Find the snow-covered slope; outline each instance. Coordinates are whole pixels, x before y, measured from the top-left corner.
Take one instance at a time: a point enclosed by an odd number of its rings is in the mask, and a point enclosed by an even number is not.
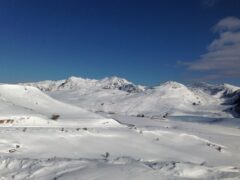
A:
[[[128,92],[139,92],[143,91],[144,87],[142,86],[137,86],[130,82],[125,79],[116,77],[105,78],[100,80],[90,79],[84,79],[80,77],[76,77],[72,76],[65,80],[53,81],[43,81],[35,83],[25,83],[25,85],[34,86],[38,88],[43,91],[52,91],[61,90],[80,89],[89,89],[93,88],[106,89],[116,89]]]
[[[23,85],[0,85],[0,179],[35,179],[39,180],[54,179],[85,179],[107,180],[114,179],[137,179],[142,180],[169,179],[173,180],[198,179],[240,179],[240,146],[239,141],[240,133],[239,129],[240,123],[239,119],[225,118],[231,115],[223,110],[233,105],[221,105],[225,102],[224,91],[220,89],[214,93],[210,93],[210,88],[196,87],[190,87],[174,82],[168,82],[155,87],[148,87],[138,86],[123,79],[114,77],[100,80],[94,80],[72,77],[66,80],[58,81],[48,81]],[[236,97],[228,94],[228,98]]]
[[[224,103],[230,99],[225,99],[238,88],[237,87],[226,85],[212,85],[204,83],[197,84],[188,87],[176,82],[167,82],[158,86],[152,87],[146,87],[133,84],[124,79],[115,77],[109,78],[105,78],[101,80],[94,80],[72,77],[71,77],[66,80],[56,81],[47,81],[27,84],[37,87],[46,92],[51,96],[64,102],[70,103],[94,112],[102,112],[115,113],[129,115],[143,115],[152,117],[168,115],[199,115],[219,117],[229,117],[233,115],[227,109],[231,108],[232,104]]]
[[[239,90],[240,90],[240,87],[235,86],[228,84],[212,84],[201,82],[202,83],[197,83],[193,84],[193,87],[196,88],[200,89],[212,95],[219,96],[217,97],[224,98]]]
[[[71,124],[72,123],[76,124],[81,123],[87,124],[88,123],[94,125],[98,120],[106,121],[105,118],[93,113],[87,111],[78,107],[60,102],[52,98],[45,94],[35,87],[18,85],[0,85],[0,122],[7,125],[4,120],[11,120],[9,125],[14,124],[23,124],[31,126],[38,124],[48,125],[53,124],[55,125],[65,123]],[[55,118],[52,116],[57,116],[57,121],[51,120]]]
[[[213,85],[206,83],[199,83],[194,85],[195,89],[200,89],[209,94],[221,100],[222,104],[223,105],[227,105],[230,107],[226,108],[225,107],[225,111],[230,113],[234,115],[235,117],[239,117],[240,115],[240,109],[239,111],[240,102],[239,104],[240,98],[240,87],[234,86],[229,84]]]

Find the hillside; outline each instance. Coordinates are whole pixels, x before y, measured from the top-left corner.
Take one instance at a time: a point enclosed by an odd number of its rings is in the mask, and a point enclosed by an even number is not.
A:
[[[239,102],[237,98],[238,92],[230,86],[219,87],[215,85],[188,86],[175,82],[167,82],[154,87],[147,87],[136,85],[126,80],[117,77],[94,80],[72,77],[66,80],[56,81],[47,81],[36,83],[13,85],[4,84],[0,85],[0,163],[0,179],[7,179],[80,179],[112,179],[113,175],[117,179],[157,179],[161,178],[178,180],[187,179],[236,179],[240,178],[239,155],[240,148],[239,141],[240,133],[239,129],[240,125],[239,119],[233,118],[228,108],[236,108]]]
[[[124,79],[116,77],[109,78],[105,78],[101,80],[93,80],[74,77],[71,77],[66,80],[56,81],[46,81],[34,83],[27,83],[30,85],[37,87],[51,96],[64,102],[70,103],[89,110],[95,112],[115,113],[129,115],[142,115],[151,117],[169,115],[191,115],[196,116],[204,114],[204,116],[215,117],[225,117],[238,116],[233,107],[235,105],[228,102],[235,101],[235,97],[232,95],[240,88],[229,85],[212,85],[205,83],[200,83],[188,86],[175,82],[168,82],[152,87],[136,85]],[[234,109],[230,111],[231,107]]]
[[[104,122],[106,119],[98,115],[85,110],[78,107],[60,102],[50,97],[35,87],[18,85],[0,85],[0,121],[11,120],[11,124],[17,125],[31,126],[38,125],[46,126],[55,125],[53,126],[64,124],[68,125],[75,124],[87,124],[91,127],[91,122],[96,124],[96,120]]]

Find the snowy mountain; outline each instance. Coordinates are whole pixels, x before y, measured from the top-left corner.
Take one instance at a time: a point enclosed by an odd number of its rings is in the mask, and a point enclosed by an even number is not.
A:
[[[130,82],[125,79],[116,77],[105,78],[101,80],[88,79],[84,79],[79,77],[76,77],[72,76],[65,80],[55,81],[45,81],[34,83],[25,83],[25,85],[34,86],[38,88],[43,91],[51,91],[62,90],[81,89],[88,89],[92,88],[107,89],[112,89],[112,90],[116,89],[128,92],[130,93],[135,92],[140,92],[144,90],[144,86],[137,86]]]
[[[66,80],[56,81],[46,81],[34,83],[26,83],[28,85],[34,86],[49,94],[51,96],[61,101],[76,105],[94,112],[103,112],[130,115],[142,115],[152,117],[160,117],[166,114],[171,115],[191,115],[196,116],[203,113],[205,116],[224,117],[229,117],[233,114],[236,115],[235,110],[229,112],[229,110],[234,104],[229,101],[235,101],[235,98],[230,97],[240,88],[226,84],[222,85],[212,85],[205,83],[200,83],[189,86],[185,86],[182,84],[175,82],[167,82],[154,87],[147,87],[134,84],[124,79],[116,77],[106,78],[99,80],[86,79],[74,77],[71,77]]]
[[[205,83],[199,83],[194,85],[195,88],[201,89],[209,94],[210,94],[217,98],[222,99],[222,105],[227,105],[231,107],[224,109],[228,112],[233,114],[234,116],[239,117],[240,115],[239,107],[240,105],[239,101],[240,97],[240,87],[234,86],[229,84],[213,85]]]
[[[240,146],[239,141],[240,133],[239,129],[240,123],[239,119],[232,117],[232,111],[236,112],[239,108],[239,88],[228,85],[215,85],[201,84],[188,86],[175,82],[167,82],[154,87],[147,87],[136,85],[124,79],[115,77],[95,80],[72,77],[66,80],[56,81],[46,81],[16,85],[0,84],[0,179],[35,179],[39,180],[52,179],[87,179],[106,180],[114,178],[118,180],[127,179],[145,180],[168,179],[180,180],[187,179],[239,179],[240,175],[239,156]],[[233,108],[231,112],[229,108]]]
[[[235,86],[228,84],[212,84],[201,82],[199,83],[194,83],[192,87],[201,89],[206,92],[207,92],[212,95],[217,95],[221,98],[226,98],[227,96],[231,96],[231,94],[239,90],[240,90],[240,87]]]

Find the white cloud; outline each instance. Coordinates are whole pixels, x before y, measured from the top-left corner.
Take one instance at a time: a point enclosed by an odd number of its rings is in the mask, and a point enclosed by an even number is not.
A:
[[[225,18],[220,21],[219,22],[219,23],[215,25],[213,29],[214,29],[214,31],[218,32],[218,31],[222,32],[220,31],[230,31],[239,30],[240,28],[240,19],[235,17],[229,17]]]
[[[233,77],[240,77],[240,19],[233,17],[229,17],[222,20],[216,25],[214,27],[215,32],[219,32],[219,38],[215,39],[208,47],[206,53],[200,56],[200,58],[186,65],[189,70],[198,71],[206,71],[212,77],[217,77],[214,79]]]

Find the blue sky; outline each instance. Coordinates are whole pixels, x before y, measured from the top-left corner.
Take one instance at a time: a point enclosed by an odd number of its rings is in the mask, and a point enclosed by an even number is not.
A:
[[[240,16],[240,0],[201,0],[197,1],[191,0],[167,0],[163,1],[153,0],[45,0],[38,1],[28,0],[1,0],[0,5],[0,82],[17,82],[36,81],[48,79],[62,79],[72,75],[97,79],[112,75],[123,77],[139,84],[153,85],[166,81],[172,80],[184,83],[194,81],[226,82],[240,85],[240,63],[239,57],[237,53],[239,41],[229,41],[227,34],[233,35],[232,39],[237,39],[239,30],[238,23]],[[209,58],[213,51],[214,55],[225,47],[219,47],[223,40],[234,46],[235,51],[231,55],[232,61],[228,62],[229,56],[225,56],[224,60]],[[211,44],[217,40],[217,49],[208,49]],[[239,63],[237,67],[231,65]]]

